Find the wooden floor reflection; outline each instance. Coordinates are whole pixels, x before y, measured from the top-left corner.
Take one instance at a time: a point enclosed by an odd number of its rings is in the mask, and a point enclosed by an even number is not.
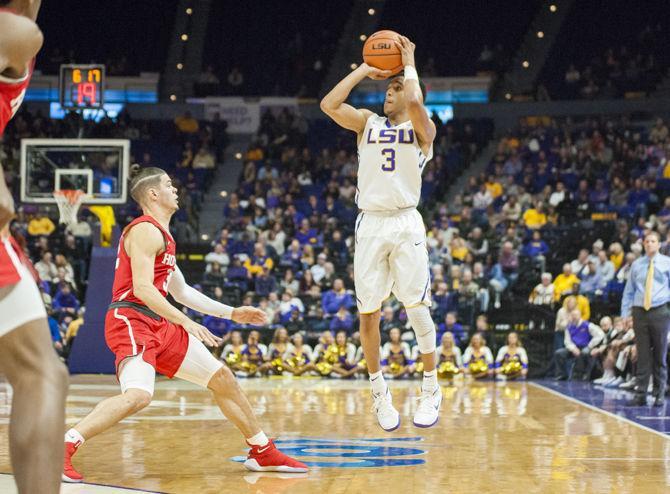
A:
[[[433,493],[653,493],[668,492],[670,484],[670,440],[526,383],[464,383],[443,388],[444,398],[440,422],[431,429],[416,429],[411,422],[418,392],[418,382],[392,383],[392,393],[404,421],[398,431],[388,434],[379,429],[370,410],[371,403],[367,382],[282,378],[265,380],[241,381],[266,431],[302,459],[321,464],[303,477],[272,474],[250,474],[234,459],[245,454],[244,442],[232,425],[223,419],[209,394],[185,382],[162,380],[157,384],[155,400],[150,408],[84,445],[75,460],[88,482],[155,492],[204,494],[230,492],[276,493],[405,493],[410,492]],[[73,378],[68,401],[68,422],[76,422],[102,398],[118,392],[114,378],[103,376],[81,376]],[[6,436],[9,412],[9,391],[0,384],[0,472],[10,473]],[[85,485],[62,492],[88,492]]]

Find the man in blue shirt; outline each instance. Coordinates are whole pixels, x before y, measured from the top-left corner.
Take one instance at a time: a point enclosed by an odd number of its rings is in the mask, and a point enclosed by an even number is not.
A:
[[[670,257],[659,254],[660,236],[657,232],[649,232],[644,239],[645,255],[636,260],[632,265],[628,281],[626,283],[622,299],[621,316],[625,318],[626,326],[634,328],[638,358],[635,391],[635,397],[629,402],[630,406],[646,406],[646,394],[650,375],[653,371],[653,384],[654,406],[664,405],[667,380],[667,367],[666,358],[668,345],[667,338],[670,321],[670,311],[667,306],[670,301]]]

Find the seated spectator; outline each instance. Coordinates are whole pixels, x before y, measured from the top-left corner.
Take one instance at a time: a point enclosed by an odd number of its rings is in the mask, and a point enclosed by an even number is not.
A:
[[[282,291],[288,290],[295,294],[300,292],[300,285],[299,281],[295,277],[293,272],[291,269],[287,269],[284,274],[284,276],[280,283],[280,287]]]
[[[523,215],[522,220],[525,226],[529,229],[533,230],[542,228],[547,222],[547,217],[544,211],[544,207],[542,201],[536,201],[534,207],[529,209],[525,211]]]
[[[42,281],[50,282],[58,276],[58,272],[57,267],[52,260],[53,258],[51,252],[45,252],[42,256],[40,261],[34,264],[34,266],[39,276]]]
[[[457,322],[456,313],[450,312],[446,314],[444,322],[439,324],[438,329],[438,333],[436,341],[441,341],[443,333],[449,332],[453,334],[456,345],[461,345],[465,341],[467,334],[465,330],[461,324]]]
[[[192,165],[193,170],[198,169],[213,170],[215,167],[215,162],[214,155],[208,150],[206,146],[202,146],[198,151],[193,158]]]
[[[540,271],[544,271],[546,263],[546,256],[549,251],[549,247],[544,241],[539,230],[534,230],[530,241],[526,244],[524,246],[522,250],[522,255],[532,258],[535,266],[539,267]]]
[[[605,284],[600,274],[593,261],[589,259],[588,264],[588,274],[583,274],[580,280],[579,287],[579,294],[587,297],[591,302],[598,296],[602,294]]]
[[[474,323],[474,317],[481,309],[481,302],[479,285],[472,280],[472,272],[469,270],[464,270],[459,288],[457,292],[458,296],[457,302],[460,319],[466,323],[470,327],[472,327]]]
[[[608,258],[607,251],[603,249],[598,252],[598,261],[597,265],[596,270],[600,277],[603,284],[603,286],[610,282],[614,278],[615,274],[615,267],[613,262]]]
[[[608,387],[617,387],[621,385],[625,382],[625,376],[626,366],[622,361],[622,354],[625,349],[629,349],[634,343],[635,334],[633,329],[625,330],[623,320],[619,317],[615,318],[613,323],[609,317],[606,316],[601,319],[601,328],[605,333],[605,337],[603,341],[600,345],[593,349],[591,353],[592,357],[600,359],[603,370],[603,377],[593,380],[594,384],[598,384]]]
[[[476,260],[480,261],[484,261],[489,251],[489,244],[487,239],[483,235],[482,229],[478,227],[475,227],[469,236],[468,244],[468,248]]]
[[[383,342],[387,340],[390,329],[394,327],[400,326],[400,322],[397,318],[394,310],[392,306],[388,305],[383,307],[380,320],[380,330]]]
[[[283,323],[290,334],[294,334],[306,330],[306,325],[303,316],[303,314],[298,307],[294,306],[291,309],[289,318]]]
[[[318,286],[318,285],[314,278],[311,270],[305,270],[302,277],[299,282],[299,293],[303,294],[307,294],[311,290],[313,286]]]
[[[254,251],[252,257],[246,259],[243,265],[247,270],[250,276],[255,276],[260,274],[263,272],[263,268],[267,268],[271,272],[274,266],[272,258],[268,256],[264,245],[259,242],[254,244]]]
[[[354,330],[354,319],[349,311],[344,306],[340,306],[340,307],[335,315],[331,320],[330,325],[330,330],[336,333],[340,331],[345,331],[347,335],[351,335]]]
[[[322,280],[326,273],[325,266],[327,259],[327,255],[322,252],[317,257],[317,263],[310,267],[309,271],[313,277],[314,282],[318,284]]]
[[[197,120],[188,111],[183,115],[177,116],[174,120],[175,125],[177,130],[180,134],[187,135],[192,135],[196,134],[199,130],[199,125]]]
[[[267,266],[263,266],[263,272],[256,277],[255,282],[255,291],[258,296],[265,297],[269,296],[270,293],[276,291],[277,288],[276,283],[276,279],[271,274]]]
[[[590,380],[590,376],[594,365],[594,360],[590,352],[599,345],[604,340],[604,333],[600,327],[583,319],[579,309],[573,309],[570,314],[568,323],[564,337],[564,343],[565,347],[556,351],[555,356],[559,372],[557,380],[569,380],[573,378],[573,373],[575,365],[580,363],[581,377],[584,380]]]
[[[442,281],[437,284],[437,289],[432,294],[433,303],[431,308],[434,318],[441,321],[448,312],[457,310],[458,307],[457,292],[448,290],[448,286],[446,282]]]
[[[80,304],[75,295],[73,294],[69,285],[66,284],[61,286],[59,290],[53,298],[52,306],[55,312],[61,315],[68,313],[73,315],[76,314],[80,307]]]
[[[516,195],[511,195],[507,201],[503,206],[501,211],[503,219],[509,222],[513,222],[515,223],[519,221],[521,217],[521,206]]]
[[[209,266],[210,270],[205,272],[202,283],[205,287],[208,292],[212,292],[215,287],[221,287],[225,284],[226,277],[221,268],[218,262],[212,262]],[[246,283],[246,273],[244,277]]]
[[[321,243],[319,240],[319,234],[315,228],[311,228],[309,220],[306,218],[301,221],[299,230],[295,233],[295,237],[301,246],[310,245],[316,245]]]
[[[492,377],[494,368],[494,361],[492,353],[481,334],[476,333],[470,338],[470,343],[463,355],[463,363],[467,373],[476,379]]]
[[[323,294],[322,301],[323,310],[325,314],[331,316],[337,313],[341,307],[348,309],[352,308],[354,304],[351,294],[345,290],[343,280],[338,278],[334,282],[332,290],[330,290]]]
[[[557,276],[553,283],[554,285],[554,298],[557,302],[561,300],[561,298],[574,292],[575,285],[579,284],[580,280],[572,271],[571,265],[568,263],[563,264],[563,272]]]
[[[491,274],[490,286],[495,290],[495,300],[494,307],[499,308],[501,304],[501,296],[502,292],[517,280],[519,264],[518,256],[511,241],[505,241],[502,246],[498,262],[492,269]]]
[[[206,270],[208,271],[212,269],[211,268],[212,263],[217,262],[221,268],[221,270],[224,274],[230,263],[229,255],[226,253],[224,245],[220,243],[216,243],[212,252],[210,252],[206,255],[204,260],[207,264]]]
[[[241,263],[239,256],[234,256],[231,266],[227,269],[226,278],[228,284],[239,287],[244,292],[248,291],[249,274],[246,268]],[[212,272],[214,269],[213,265]]]
[[[565,186],[564,183],[560,181],[556,183],[556,190],[553,191],[548,201],[551,206],[558,208],[560,204],[567,200],[570,200],[570,196],[569,192],[565,190]]]
[[[586,249],[580,249],[578,257],[571,262],[570,265],[572,271],[578,278],[585,274],[588,274],[588,267],[589,251]]]
[[[27,231],[28,235],[35,237],[43,235],[48,236],[52,234],[56,229],[56,227],[49,217],[45,215],[36,215],[29,221]]]
[[[279,307],[280,321],[283,325],[288,321],[291,315],[291,311],[295,308],[301,313],[305,313],[305,308],[303,302],[298,298],[294,296],[293,292],[287,290],[282,294],[281,301]]]
[[[302,247],[297,239],[293,239],[286,250],[282,256],[280,263],[281,267],[290,268],[297,272],[301,270],[302,266],[301,262],[302,254]]]

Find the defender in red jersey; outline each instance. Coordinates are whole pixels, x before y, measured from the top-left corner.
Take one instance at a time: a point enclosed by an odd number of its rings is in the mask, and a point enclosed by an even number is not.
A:
[[[32,275],[29,263],[18,246],[9,235],[9,224],[14,215],[14,205],[0,166],[0,372],[6,376],[13,389],[12,410],[9,443],[12,467],[19,493],[40,492],[54,494],[60,491],[60,473],[62,453],[61,432],[64,428],[64,406],[67,389],[67,372],[53,350],[43,302]],[[42,44],[42,33],[35,23],[41,0],[0,0],[0,135],[21,104],[33,70],[34,59]]]
[[[122,393],[98,404],[90,414],[65,434],[66,452],[62,479],[67,482],[81,482],[83,477],[72,466],[72,457],[83,442],[108,429],[122,420],[149,405],[153,396],[156,371],[169,377],[178,377],[210,389],[220,409],[242,433],[251,449],[244,464],[249,470],[302,473],[308,470],[305,465],[282,454],[261,430],[248,402],[231,371],[212,355],[204,345],[217,346],[222,341],[203,326],[193,321],[166,300],[168,292],[178,302],[199,312],[229,319],[239,323],[261,325],[267,323],[265,312],[252,307],[233,308],[215,301],[187,285],[176,263],[176,245],[169,231],[169,221],[178,208],[177,192],[167,174],[159,168],[144,168],[134,165],[131,171],[130,194],[142,207],[144,214],[127,226],[120,238],[112,300],[105,321],[105,336],[108,346],[116,355],[117,375]]]

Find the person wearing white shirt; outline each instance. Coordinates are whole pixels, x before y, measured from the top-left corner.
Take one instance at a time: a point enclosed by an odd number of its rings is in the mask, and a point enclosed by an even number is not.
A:
[[[325,266],[327,259],[327,255],[324,253],[320,253],[317,258],[317,263],[310,268],[314,280],[318,285],[325,276],[326,274]]]
[[[218,243],[214,246],[214,250],[205,256],[205,261],[207,264],[206,268],[206,272],[209,272],[211,269],[211,264],[216,262],[222,267],[222,271],[225,272],[230,263],[230,259],[223,245]]]

